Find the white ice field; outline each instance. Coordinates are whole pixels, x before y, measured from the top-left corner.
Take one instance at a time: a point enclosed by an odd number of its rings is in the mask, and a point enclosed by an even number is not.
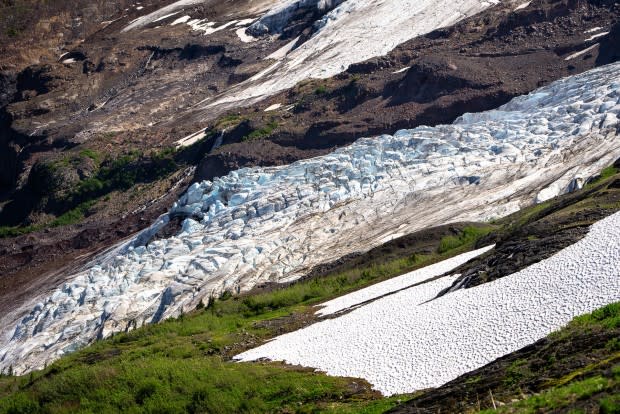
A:
[[[329,319],[295,332],[283,335],[257,348],[238,355],[236,359],[246,361],[266,358],[319,369],[331,375],[364,378],[385,395],[411,392],[441,385],[538,340],[568,323],[572,318],[620,300],[620,212],[593,225],[587,237],[551,257],[514,274],[473,288],[458,290],[428,302],[429,291],[440,292],[449,283],[443,278],[384,297],[334,319]]]
[[[213,182],[195,183],[177,203],[151,227],[75,274],[66,275],[66,283],[28,303],[19,315],[1,315],[0,369],[12,366],[17,374],[35,369],[98,338],[180,314],[224,290],[245,291],[264,281],[281,282],[300,278],[313,267],[354,252],[365,251],[401,235],[424,228],[456,221],[478,221],[506,215],[524,206],[579,187],[583,181],[620,157],[618,118],[620,111],[620,64],[613,64],[555,82],[493,111],[465,115],[451,125],[418,128],[361,140],[330,154],[280,167],[239,169]],[[176,214],[192,216],[184,221],[182,231],[174,237],[150,241],[151,235]]]

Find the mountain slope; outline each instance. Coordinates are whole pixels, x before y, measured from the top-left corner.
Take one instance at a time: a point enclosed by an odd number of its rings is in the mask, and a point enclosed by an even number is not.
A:
[[[271,62],[262,58],[288,43],[311,26],[321,14],[313,5],[300,9],[281,33],[244,44],[235,32],[250,25],[244,13],[257,17],[260,11],[246,9],[245,3],[208,7],[196,4],[174,16],[119,35],[132,19],[159,11],[164,4],[142,4],[113,17],[101,15],[96,19],[113,21],[91,34],[77,31],[85,42],[67,43],[57,56],[68,51],[80,59],[68,64],[49,59],[16,74],[7,73],[9,97],[4,129],[6,149],[0,155],[11,158],[0,164],[8,179],[0,216],[0,235],[29,235],[0,240],[0,268],[4,288],[0,294],[0,309],[22,303],[3,293],[30,287],[34,290],[49,289],[68,266],[149,225],[157,216],[166,211],[188,182],[178,180],[196,164],[195,180],[212,179],[246,165],[279,165],[326,153],[357,138],[419,126],[450,122],[467,111],[491,109],[548,82],[618,59],[617,27],[613,26],[620,10],[614,2],[533,1],[522,9],[505,2],[453,26],[405,43],[386,56],[351,66],[347,73],[329,79],[302,84],[245,110],[239,108],[211,122],[212,112],[184,117],[184,109],[208,95],[213,97]],[[184,24],[171,24],[186,13],[192,17],[218,23],[230,12],[244,24],[205,35]],[[189,141],[199,141],[177,152],[167,147],[199,130]],[[73,117],[76,105],[83,108],[109,100],[102,108]],[[590,48],[589,53],[567,61],[568,55]],[[171,113],[175,115],[171,125],[160,122]],[[280,109],[263,111],[274,104]],[[93,27],[82,24],[80,31]]]
[[[619,85],[615,83],[620,65],[612,64],[575,77],[564,79],[493,111],[465,115],[453,125],[411,130],[359,141],[332,154],[282,168],[241,170],[213,182],[195,183],[173,208],[146,231],[119,245],[75,275],[52,294],[36,297],[19,313],[3,317],[3,324],[17,328],[4,334],[2,366],[12,365],[20,372],[36,368],[95,339],[176,315],[226,290],[235,292],[246,291],[262,281],[285,282],[298,278],[315,266],[354,252],[367,250],[399,235],[422,228],[420,218],[426,227],[452,221],[480,220],[506,215],[534,201],[541,201],[579,187],[583,181],[620,156],[620,150],[616,138]],[[185,216],[181,232],[174,236],[150,241],[171,219]],[[353,239],[339,236],[345,231]]]
[[[565,335],[518,351],[583,313],[617,300],[619,115],[620,109],[620,4],[610,0],[457,1],[361,0],[169,0],[76,2],[0,1],[0,240],[0,374],[0,411],[308,411],[379,412],[384,410],[477,411],[497,406],[506,412],[557,410],[614,411],[617,381],[614,344],[616,308],[611,305],[570,327]],[[268,362],[232,364],[230,358],[251,359],[281,359],[363,379],[331,377],[302,368]],[[550,345],[567,348],[560,363],[538,364]],[[468,371],[488,372],[490,381],[479,382]],[[486,387],[489,399],[472,398]],[[385,399],[383,394],[417,392]],[[543,374],[560,377],[540,382]]]
[[[269,292],[255,293],[239,298],[224,297],[209,307],[157,325],[152,325],[108,339],[60,360],[40,372],[18,378],[0,377],[0,413],[14,409],[55,412],[106,411],[131,408],[140,412],[156,407],[172,412],[188,410],[218,412],[296,411],[305,412],[315,409],[338,412],[382,412],[392,406],[409,400],[413,396],[398,396],[391,399],[378,399],[361,380],[319,379],[316,373],[289,368],[275,363],[235,364],[222,362],[238,351],[252,347],[261,341],[311,322],[317,302],[346,293],[349,289],[394,276],[395,262],[385,262],[386,257],[416,258],[417,267],[427,264],[444,240],[459,234],[457,227],[438,231],[423,231],[389,243],[379,250],[349,260],[353,267],[341,262],[340,270]],[[493,407],[489,389],[497,405],[528,397],[554,386],[563,386],[600,374],[605,377],[617,351],[612,342],[617,336],[617,306],[595,313],[594,318],[580,318],[565,330],[438,389],[417,394],[402,410],[410,412],[472,412]],[[550,201],[557,211],[580,213],[584,201],[592,201],[592,205],[607,205],[620,190],[613,185],[620,177],[617,173],[576,194],[588,196],[577,201],[570,194]],[[557,220],[533,206],[498,224],[497,234],[518,227]],[[599,391],[591,398],[579,399],[576,406],[592,406],[612,391]],[[471,241],[448,254],[472,248]]]

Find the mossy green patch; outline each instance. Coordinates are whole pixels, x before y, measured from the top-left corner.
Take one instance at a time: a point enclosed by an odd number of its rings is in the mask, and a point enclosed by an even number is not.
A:
[[[244,141],[247,141],[265,138],[271,135],[279,125],[276,121],[271,121],[264,126],[253,131],[241,139]]]
[[[438,249],[438,253],[443,253],[469,245],[470,245],[475,241],[490,233],[494,228],[490,226],[467,226],[458,235],[452,236],[447,236],[441,239]]]

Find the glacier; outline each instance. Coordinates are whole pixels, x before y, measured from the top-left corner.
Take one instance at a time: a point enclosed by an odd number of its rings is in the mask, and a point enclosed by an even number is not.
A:
[[[264,358],[320,369],[331,375],[364,378],[385,395],[407,393],[438,386],[483,366],[502,356],[516,351],[544,337],[565,325],[575,317],[620,300],[620,212],[594,224],[585,238],[550,257],[519,272],[473,288],[459,290],[429,301],[456,277],[448,276],[387,296],[342,316],[317,323],[298,331],[280,336],[262,346],[236,356],[236,360],[249,361]]]
[[[418,128],[361,140],[330,154],[280,167],[240,169],[218,179],[193,184],[171,209],[146,230],[109,251],[75,274],[66,275],[63,285],[34,299],[16,313],[1,316],[0,369],[23,373],[38,368],[97,339],[181,314],[225,290],[240,293],[264,282],[284,282],[298,279],[315,266],[354,252],[365,251],[401,235],[427,227],[458,221],[479,221],[507,215],[524,206],[580,187],[584,181],[620,157],[618,114],[620,110],[620,62],[557,81],[494,110],[462,116],[451,125]],[[161,240],[153,237],[172,217],[184,217],[182,230],[175,236]]]

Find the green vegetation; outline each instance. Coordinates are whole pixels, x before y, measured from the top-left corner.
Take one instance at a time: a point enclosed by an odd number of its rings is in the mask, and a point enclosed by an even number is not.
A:
[[[272,120],[264,126],[251,132],[251,133],[241,139],[244,141],[246,141],[265,138],[271,135],[278,126],[278,124],[276,121]]]
[[[503,383],[507,386],[512,386],[518,384],[524,378],[531,375],[531,370],[530,372],[526,360],[520,359],[515,361],[507,368],[506,372],[506,376]]]
[[[563,412],[580,412],[582,406],[586,412],[620,413],[619,399],[620,391],[620,353],[617,345],[620,332],[620,301],[601,308],[589,314],[574,318],[567,326],[548,336],[547,343],[539,348],[539,352],[532,354],[525,354],[524,358],[516,359],[503,370],[504,380],[500,391],[504,392],[503,401],[512,399],[514,401],[495,410],[486,410],[482,413],[535,413],[556,410]],[[542,390],[532,395],[524,396],[521,386],[530,387],[532,383],[538,383]],[[545,365],[541,365],[543,355],[549,355]],[[562,353],[561,357],[555,358],[555,351]],[[514,395],[506,394],[508,389],[514,390]],[[612,338],[607,341],[599,342],[599,338]],[[566,349],[573,349],[572,353],[567,354]]]
[[[47,227],[56,227],[74,224],[78,223],[84,219],[88,214],[89,210],[93,208],[97,200],[90,200],[80,204],[76,207],[66,212],[50,222],[51,223],[26,226],[8,226],[0,227],[0,238],[7,237],[14,237],[41,230]]]
[[[26,226],[0,226],[0,238],[14,237],[18,236],[32,232],[37,231],[43,228],[42,226],[32,225]]]
[[[281,289],[242,297],[233,297],[228,294],[191,313],[177,319],[143,327],[134,331],[117,335],[64,358],[42,371],[25,376],[0,378],[0,396],[5,396],[0,405],[0,413],[19,412],[109,412],[120,411],[143,412],[313,412],[325,410],[343,413],[382,412],[408,397],[382,399],[360,380],[330,377],[305,369],[292,368],[276,363],[234,363],[226,361],[227,357],[243,349],[244,344],[258,344],[261,340],[275,336],[288,320],[292,324],[313,312],[312,305],[449,256],[450,255],[417,255],[339,272],[322,277],[296,283]]]
[[[620,301],[619,303],[611,304],[595,311],[589,314],[583,315],[573,319],[565,329],[552,333],[550,337],[560,338],[564,335],[576,330],[582,332],[605,329],[615,329],[620,328]]]
[[[0,226],[0,238],[18,236],[49,227],[54,227],[77,223],[84,219],[95,206],[98,199],[103,198],[114,191],[125,191],[140,183],[152,182],[167,176],[180,169],[176,159],[177,153],[175,148],[170,147],[144,154],[134,150],[119,156],[104,155],[94,150],[86,148],[76,152],[66,154],[61,158],[35,165],[36,170],[31,174],[30,187],[48,204],[48,212],[57,215],[56,219],[43,223],[25,226]],[[74,185],[68,186],[63,176],[72,170],[77,171],[89,171],[90,176],[80,180]]]
[[[589,183],[588,182],[588,186],[591,186],[601,182],[615,175],[619,172],[620,172],[620,169],[617,168],[613,166],[609,166],[602,170],[600,174],[596,177]]]
[[[603,327],[609,329],[620,328],[620,303],[616,303],[604,307],[593,312],[576,318],[570,323],[569,327],[584,329],[591,329]]]
[[[527,414],[561,409],[570,406],[579,400],[584,400],[592,397],[597,394],[612,390],[619,385],[620,377],[620,366],[615,366],[612,378],[606,378],[601,376],[597,376],[583,380],[574,382],[564,386],[550,389],[542,393],[508,405],[496,410],[485,410],[480,413],[520,413]],[[610,398],[601,399],[600,403],[600,407],[606,407],[607,412],[614,413],[620,412],[617,395]]]
[[[98,165],[100,164],[103,156],[96,151],[91,149],[85,149],[79,152],[80,156],[89,158],[91,159]]]
[[[302,327],[313,320],[314,306],[324,301],[446,258],[470,249],[491,231],[498,233],[513,230],[515,222],[528,224],[546,215],[570,214],[597,203],[598,194],[616,192],[602,185],[599,189],[593,188],[573,196],[573,202],[556,205],[551,201],[542,206],[534,206],[492,226],[468,226],[455,235],[441,238],[429,253],[392,257],[388,254],[365,263],[269,291],[238,296],[226,294],[178,318],[117,335],[63,358],[41,371],[20,377],[0,376],[0,413],[131,412],[302,412],[379,413],[415,396],[380,398],[365,382],[358,379],[329,377],[311,370],[271,362],[235,363],[228,361],[231,356],[284,332]],[[565,328],[549,336],[549,345],[533,358],[525,356],[505,364],[495,384],[513,396],[502,401],[518,400],[499,407],[500,412],[537,412],[574,407],[584,401],[594,404],[603,412],[618,412],[618,336],[612,334],[620,328],[620,302],[575,319]],[[166,150],[146,156],[131,152],[114,160],[102,158],[94,178],[101,183],[81,184],[78,190],[88,194],[103,191],[111,180],[116,186],[133,185],[138,178],[130,169],[174,160],[175,150]],[[584,335],[604,339],[593,342],[598,348],[586,355],[560,355],[557,344],[582,344]],[[57,219],[57,226],[78,221],[93,207],[95,197],[80,203]],[[486,375],[477,375],[465,380],[466,387],[486,387]],[[520,386],[534,382],[541,386],[540,393],[523,395]],[[118,175],[128,170],[131,177],[126,181]],[[97,154],[80,153],[96,162]]]
[[[236,115],[232,114],[233,115],[228,115],[220,118],[216,121],[215,125],[217,129],[223,129],[231,127],[236,125],[243,121],[243,119],[240,115]]]
[[[439,253],[443,253],[460,248],[466,245],[471,245],[475,241],[490,233],[492,231],[492,227],[484,227],[466,226],[461,233],[455,236],[447,236],[441,239],[438,250]]]
[[[174,157],[176,152],[175,148],[166,148],[160,151],[155,151],[148,155],[144,155],[136,151],[130,152],[116,158],[106,158],[101,164],[94,175],[80,182],[75,190],[70,196],[72,203],[82,202],[96,198],[116,190],[127,190],[138,183],[150,182],[166,176],[177,170],[178,165]],[[81,151],[87,156],[96,161],[102,158],[96,153]]]
[[[95,204],[97,200],[89,200],[79,205],[75,208],[61,215],[52,222],[50,226],[54,227],[68,225],[77,223],[84,219],[88,212]]]
[[[327,93],[327,87],[324,85],[320,85],[315,89],[314,93],[317,95],[323,95]]]

